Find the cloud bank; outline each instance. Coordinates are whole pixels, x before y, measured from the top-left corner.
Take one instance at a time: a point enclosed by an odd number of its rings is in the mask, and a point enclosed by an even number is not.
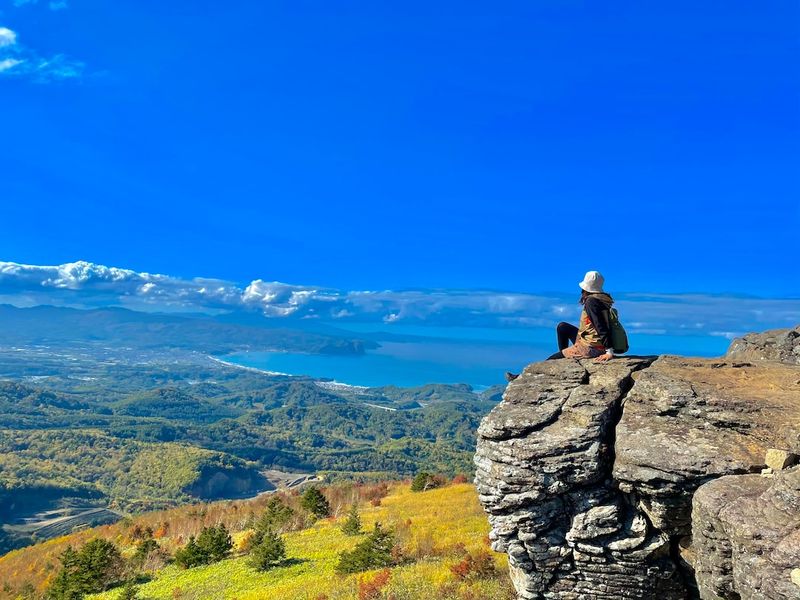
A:
[[[79,261],[55,266],[30,265],[0,261],[0,302],[23,306],[47,304],[83,308],[117,306],[146,311],[261,314],[270,319],[317,319],[328,322],[396,323],[470,327],[551,327],[560,320],[576,321],[578,315],[577,294],[534,294],[477,290],[398,290],[349,291],[273,282],[257,279],[245,285],[223,280],[199,277],[188,279],[149,273]],[[672,295],[645,293],[619,293],[614,297],[628,331],[658,335],[711,335],[731,338],[749,331],[793,326],[800,322],[800,299],[773,299],[692,294]]]

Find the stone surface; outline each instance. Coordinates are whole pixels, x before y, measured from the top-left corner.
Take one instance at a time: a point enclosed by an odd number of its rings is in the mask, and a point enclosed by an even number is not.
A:
[[[766,453],[765,460],[767,467],[774,470],[781,470],[797,463],[798,461],[798,455],[785,450],[775,449],[768,449]]]
[[[724,361],[662,356],[647,369],[637,375],[636,383],[625,399],[622,417],[616,429],[616,458],[613,475],[622,490],[635,493],[643,510],[656,528],[672,535],[687,535],[691,528],[691,498],[697,488],[710,479],[730,474],[759,473],[764,466],[767,449],[778,447],[800,450],[800,368],[775,363],[743,366]]]
[[[766,479],[751,475],[728,476],[710,482],[700,487],[693,499],[693,546],[697,557],[694,566],[702,598],[718,600],[795,599],[800,598],[800,589],[793,583],[792,572],[800,563],[800,466],[774,474],[774,478]]]
[[[800,325],[792,329],[781,329],[768,331],[761,333],[751,333],[733,340],[727,352],[726,356],[732,359],[757,362],[765,360],[776,361],[792,364],[800,364]]]
[[[667,357],[623,357],[604,364],[566,359],[530,364],[506,390],[503,401],[481,422],[475,459],[478,495],[490,519],[493,549],[508,553],[511,576],[520,598],[561,600],[637,598],[666,600],[699,597],[695,574],[703,583],[704,597],[733,599],[748,586],[777,599],[784,583],[791,586],[790,570],[767,569],[757,583],[746,575],[747,554],[736,545],[748,534],[707,518],[709,533],[700,550],[692,542],[692,500],[698,488],[705,489],[713,482],[740,478],[749,485],[739,497],[759,496],[775,486],[770,501],[792,506],[790,469],[769,478],[759,476],[769,447],[800,451],[800,368],[767,360],[747,365],[730,359],[710,360]],[[736,490],[724,488],[710,494],[709,513],[728,505]],[[782,537],[775,556],[791,557],[792,548]],[[777,509],[766,510],[758,518],[779,520],[784,513]],[[768,585],[762,579],[783,578]]]

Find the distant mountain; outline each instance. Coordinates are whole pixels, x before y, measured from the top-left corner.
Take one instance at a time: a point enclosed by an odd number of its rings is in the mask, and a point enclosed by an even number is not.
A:
[[[284,327],[276,327],[264,317],[254,318],[247,323],[228,322],[205,315],[176,315],[139,312],[121,308],[105,308],[86,310],[49,306],[19,308],[9,305],[0,305],[0,345],[23,346],[42,345],[46,346],[109,345],[142,349],[181,349],[215,354],[246,350],[276,350],[336,354],[359,354],[370,348],[378,347],[375,342],[350,337],[329,335]]]

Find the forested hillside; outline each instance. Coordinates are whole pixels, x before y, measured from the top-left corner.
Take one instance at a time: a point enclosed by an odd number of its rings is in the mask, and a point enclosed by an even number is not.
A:
[[[329,481],[340,479],[373,480],[409,476],[422,469],[451,474],[472,472],[471,453],[478,421],[497,401],[497,389],[478,394],[465,385],[432,385],[419,388],[352,388],[328,385],[303,377],[279,376],[228,366],[198,353],[178,351],[151,353],[37,348],[0,350],[0,472],[1,551],[67,529],[66,520],[56,528],[49,526],[55,510],[66,516],[81,516],[75,524],[82,525],[118,518],[100,508],[123,514],[175,505],[198,498],[243,497],[271,487],[261,473],[267,469],[317,473]],[[47,525],[37,530],[31,522]]]

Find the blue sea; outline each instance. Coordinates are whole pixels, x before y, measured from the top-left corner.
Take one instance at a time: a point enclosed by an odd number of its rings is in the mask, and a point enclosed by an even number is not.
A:
[[[292,375],[304,375],[352,385],[374,387],[386,385],[410,387],[433,383],[466,383],[478,390],[503,382],[505,370],[517,371],[530,362],[544,359],[557,350],[554,330],[541,328],[510,329],[487,328],[432,327],[397,324],[347,324],[336,323],[336,327],[378,341],[380,347],[359,356],[347,356],[276,352],[250,352],[233,354],[223,357],[226,361],[239,365]],[[631,333],[630,338],[631,354],[677,354],[691,356],[718,356],[725,353],[730,340],[715,336],[679,336],[639,334]]]

